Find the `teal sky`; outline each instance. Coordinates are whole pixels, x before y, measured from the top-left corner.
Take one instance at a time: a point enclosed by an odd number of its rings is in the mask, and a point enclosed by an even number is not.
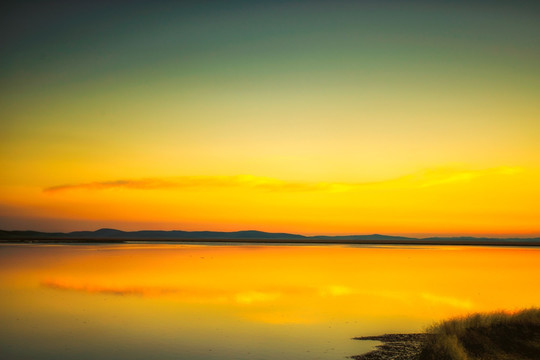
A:
[[[4,85],[37,92],[44,87],[53,87],[58,90],[96,85],[112,85],[115,80],[124,83],[130,79],[140,86],[173,82],[180,88],[179,80],[203,82],[232,81],[239,83],[282,81],[301,79],[324,82],[351,82],[366,80],[408,81],[420,75],[419,81],[449,81],[471,75],[477,82],[495,72],[499,80],[501,69],[509,81],[519,73],[538,76],[537,61],[540,54],[539,6],[524,2],[522,6],[500,2],[453,2],[343,1],[321,2],[315,1],[269,2],[182,2],[183,5],[160,1],[109,4],[59,3],[55,5],[39,2],[16,6],[4,13],[1,72]]]

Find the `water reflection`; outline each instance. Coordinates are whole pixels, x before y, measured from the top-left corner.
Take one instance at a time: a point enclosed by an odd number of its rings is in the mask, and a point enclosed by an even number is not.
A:
[[[120,358],[259,359],[293,358],[298,359],[338,359],[363,351],[368,344],[350,341],[350,337],[390,332],[415,332],[436,320],[469,312],[537,306],[540,293],[540,253],[537,249],[442,247],[414,248],[376,247],[272,246],[130,245],[73,246],[7,245],[0,246],[0,320],[4,325],[0,331],[0,347],[13,357],[42,359],[66,357],[116,359]],[[31,337],[33,346],[24,345]]]

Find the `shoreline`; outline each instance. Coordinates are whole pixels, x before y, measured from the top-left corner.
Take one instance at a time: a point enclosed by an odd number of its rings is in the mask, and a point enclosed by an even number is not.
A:
[[[423,345],[429,334],[425,333],[412,333],[408,334],[386,334],[378,336],[373,336],[355,337],[354,340],[373,340],[382,342],[382,344],[376,346],[376,349],[364,354],[351,356],[350,358],[356,360],[417,360],[420,354]]]
[[[539,358],[540,350],[540,308],[530,308],[514,312],[506,312],[502,311],[487,313],[473,313],[465,316],[453,318],[435,324],[428,328],[426,333],[396,334],[387,334],[380,336],[369,336],[352,338],[356,340],[372,340],[381,341],[382,345],[377,345],[375,350],[364,354],[349,357],[356,360],[417,360],[422,359],[427,360],[480,358],[485,359],[514,359],[531,360]]]
[[[342,245],[392,245],[421,246],[485,246],[508,247],[540,247],[540,242],[532,241],[507,241],[503,240],[493,241],[463,240],[420,240],[416,239],[412,240],[336,240],[314,239],[262,239],[258,238],[248,239],[227,238],[219,239],[178,239],[124,238],[86,238],[68,237],[64,238],[50,237],[22,237],[20,238],[0,238],[0,244],[23,244],[27,243],[36,244],[48,244],[52,243],[57,244],[69,244],[90,243],[105,244],[109,243],[114,244],[119,244],[131,242],[152,243],[152,242],[161,243],[230,243],[283,244]]]

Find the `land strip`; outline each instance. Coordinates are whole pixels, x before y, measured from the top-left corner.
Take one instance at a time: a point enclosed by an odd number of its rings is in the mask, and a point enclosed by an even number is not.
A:
[[[337,240],[315,239],[251,239],[237,239],[233,238],[213,239],[195,238],[197,239],[162,239],[158,238],[154,239],[146,238],[94,238],[64,237],[60,238],[56,237],[37,237],[27,236],[25,237],[14,237],[0,238],[0,243],[65,243],[69,244],[84,243],[118,243],[135,242],[184,243],[240,243],[283,244],[290,244],[355,245],[385,245],[430,246],[437,245],[460,246],[493,246],[520,247],[524,246],[531,247],[540,247],[540,241],[506,241],[502,240],[492,241],[450,240]]]

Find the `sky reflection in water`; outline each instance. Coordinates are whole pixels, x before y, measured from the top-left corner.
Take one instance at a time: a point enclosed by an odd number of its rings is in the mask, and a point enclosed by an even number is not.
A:
[[[163,359],[338,359],[367,350],[373,344],[351,341],[350,337],[391,332],[417,332],[436,320],[477,311],[508,310],[540,305],[540,270],[538,249],[458,247],[399,248],[395,247],[277,246],[133,245],[96,246],[34,245],[1,245],[0,250],[0,322],[0,348],[9,357],[40,359],[76,358],[83,359],[145,359],[153,357]]]

